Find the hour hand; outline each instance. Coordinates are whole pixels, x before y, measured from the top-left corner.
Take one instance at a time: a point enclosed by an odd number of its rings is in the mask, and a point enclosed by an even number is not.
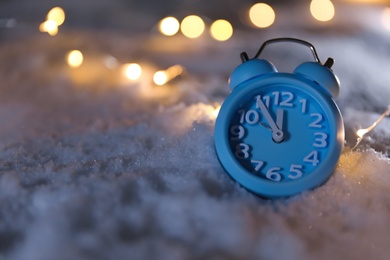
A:
[[[278,127],[272,118],[270,114],[263,101],[262,101],[260,97],[257,101],[257,104],[260,108],[267,121],[271,128],[272,132],[272,139],[275,141],[273,142],[279,143],[283,141],[284,139],[284,134],[282,130]],[[279,111],[278,114],[280,113]]]

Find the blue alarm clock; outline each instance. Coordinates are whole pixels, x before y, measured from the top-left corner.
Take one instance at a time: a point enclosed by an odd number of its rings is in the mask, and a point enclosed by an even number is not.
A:
[[[303,40],[292,38],[277,38],[265,42],[253,59],[249,59],[246,53],[241,53],[242,64],[237,67],[232,73],[229,80],[231,92],[222,105],[215,124],[215,146],[218,158],[225,171],[236,181],[247,189],[261,196],[268,198],[274,198],[290,196],[312,189],[322,184],[330,177],[336,166],[342,150],[344,141],[344,127],[341,114],[333,98],[337,97],[339,93],[339,80],[332,71],[333,59],[329,57],[326,63],[322,64],[313,45]],[[297,67],[293,73],[279,73],[273,64],[266,60],[258,58],[265,47],[270,44],[283,41],[298,43],[308,46],[313,53],[314,61],[305,62]]]

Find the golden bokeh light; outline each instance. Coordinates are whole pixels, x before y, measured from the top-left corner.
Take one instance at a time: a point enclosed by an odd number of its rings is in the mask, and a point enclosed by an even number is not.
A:
[[[217,118],[221,108],[221,105],[217,106],[214,110],[213,112],[212,110],[212,116],[215,120]]]
[[[168,36],[172,36],[176,34],[179,31],[180,25],[179,21],[176,18],[172,17],[167,17],[163,19],[162,19],[159,24],[159,31],[164,35]]]
[[[156,85],[160,85],[160,86],[165,84],[168,80],[168,76],[166,72],[162,71],[158,71],[154,74],[153,79],[153,80]]]
[[[81,66],[81,65],[83,62],[83,54],[78,50],[73,50],[69,52],[68,53],[66,57],[67,64],[71,67],[75,68]]]
[[[310,11],[312,15],[315,19],[319,21],[324,22],[330,21],[334,17],[335,13],[335,9],[333,3],[329,0],[312,0],[310,6]]]
[[[136,63],[127,63],[129,64],[124,64],[123,67],[124,74],[128,79],[132,80],[136,80],[140,78],[142,74],[142,69],[140,65]]]
[[[358,137],[362,138],[368,131],[368,129],[359,129],[356,133]]]
[[[231,38],[231,37],[233,33],[233,28],[231,24],[228,21],[221,19],[214,22],[213,22],[210,28],[210,32],[212,37],[216,40],[221,41],[225,41]]]
[[[249,17],[252,23],[257,27],[261,28],[265,28],[270,26],[274,23],[275,19],[275,13],[272,7],[264,3],[257,3],[250,8],[249,13]]]
[[[388,30],[390,30],[390,8],[388,7],[387,7],[383,10],[382,17],[382,23],[384,27]]]
[[[47,16],[47,20],[50,20],[55,22],[57,26],[59,26],[63,24],[65,20],[65,14],[64,10],[60,7],[54,7],[48,12]]]
[[[58,27],[55,21],[51,20],[48,20],[40,24],[39,29],[42,32],[47,32],[50,36],[54,36],[57,35],[58,31]]]
[[[157,71],[154,75],[153,80],[156,85],[163,85],[167,83],[169,81],[177,77],[182,74],[183,74],[184,70],[184,68],[180,65],[174,65],[165,70]]]
[[[195,15],[191,15],[186,17],[182,20],[180,29],[183,34],[184,35],[189,38],[196,38],[200,36],[204,31],[205,27],[205,24],[201,17]]]
[[[378,5],[388,4],[388,0],[344,0],[347,2],[355,4],[369,4],[371,5],[378,4],[376,5],[380,4]]]

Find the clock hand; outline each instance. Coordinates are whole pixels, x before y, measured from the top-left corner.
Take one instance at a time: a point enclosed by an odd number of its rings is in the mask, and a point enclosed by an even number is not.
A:
[[[260,108],[267,121],[271,128],[272,132],[272,137],[275,142],[278,143],[282,142],[284,138],[284,134],[283,131],[281,131],[275,123],[270,114],[268,110],[265,105],[261,99],[262,98],[258,98],[257,100],[257,104]]]
[[[270,127],[265,124],[261,122],[257,123],[262,126],[268,130],[272,132],[272,129]]]
[[[284,111],[283,109],[279,109],[277,110],[276,123],[277,127],[282,131],[283,131],[283,121]]]

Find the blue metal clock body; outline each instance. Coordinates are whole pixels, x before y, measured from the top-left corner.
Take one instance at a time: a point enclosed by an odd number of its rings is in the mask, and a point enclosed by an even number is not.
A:
[[[295,195],[303,191],[312,189],[322,184],[330,177],[336,166],[341,153],[344,141],[344,130],[342,118],[333,96],[338,94],[339,85],[338,80],[331,69],[317,62],[308,62],[301,65],[292,73],[279,73],[270,62],[255,58],[250,60],[246,59],[231,75],[230,80],[231,93],[222,104],[215,126],[215,147],[220,162],[227,173],[245,188],[261,196],[273,198]]]

